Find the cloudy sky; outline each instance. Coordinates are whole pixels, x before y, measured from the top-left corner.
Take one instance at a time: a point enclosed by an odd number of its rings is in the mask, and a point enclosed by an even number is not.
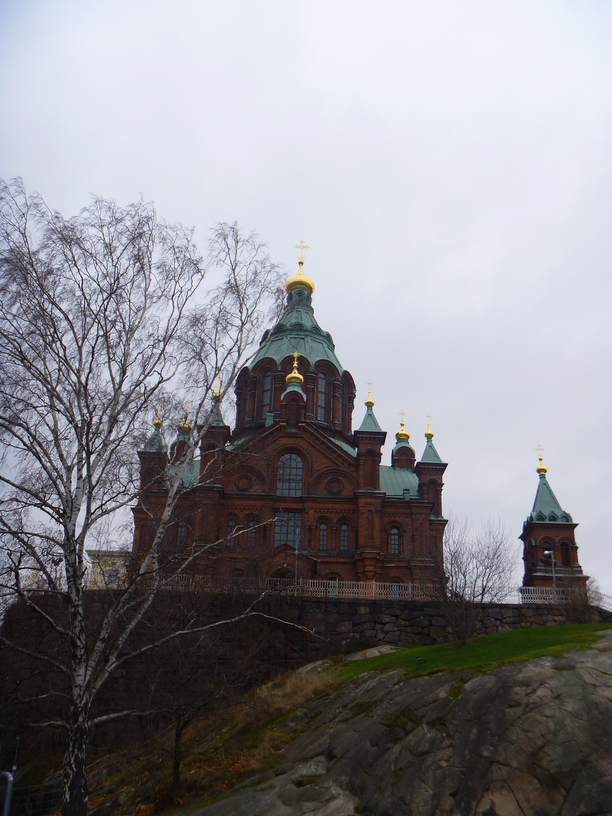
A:
[[[551,484],[563,508],[575,517],[581,564],[612,595],[610,395],[612,212],[612,4],[603,0],[434,0],[242,0],[92,0],[4,0],[0,9],[0,176],[17,176],[67,216],[78,212],[92,192],[128,204],[142,192],[164,218],[193,226],[203,249],[212,224],[235,220],[267,241],[273,258],[296,270],[296,242],[308,243],[306,270],[316,283],[315,308],[320,325],[334,336],[338,356],[358,384],[357,424],[371,377],[378,420],[392,441],[402,409],[418,456],[430,411],[437,449],[446,462],[445,511],[477,525],[490,516],[506,523],[520,567],[518,536],[537,489],[535,446],[542,444]]]

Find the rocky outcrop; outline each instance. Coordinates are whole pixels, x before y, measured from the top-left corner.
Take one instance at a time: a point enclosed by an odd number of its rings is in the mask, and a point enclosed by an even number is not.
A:
[[[475,675],[468,672],[427,676],[403,681],[399,672],[363,675],[327,696],[304,707],[287,721],[288,729],[302,724],[307,729],[283,750],[283,765],[236,788],[223,801],[197,812],[198,816],[352,816],[554,816],[603,816],[612,814],[612,633],[606,633],[596,648],[557,659],[544,658]]]

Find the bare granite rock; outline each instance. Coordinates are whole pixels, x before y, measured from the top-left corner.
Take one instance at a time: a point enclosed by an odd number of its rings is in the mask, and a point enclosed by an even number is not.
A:
[[[284,765],[237,787],[226,799],[192,814],[196,816],[352,816],[612,816],[612,633],[605,633],[596,649],[573,653],[561,659],[543,658],[477,675],[466,672],[417,678],[402,682],[399,672],[363,675],[338,690],[298,711],[286,725],[307,724],[309,729],[284,749]]]

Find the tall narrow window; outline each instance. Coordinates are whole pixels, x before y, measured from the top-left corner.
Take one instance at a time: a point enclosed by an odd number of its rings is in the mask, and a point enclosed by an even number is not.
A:
[[[390,536],[390,551],[391,555],[399,555],[400,538],[400,534],[398,528],[393,527],[391,531]]]
[[[236,520],[229,520],[227,526],[227,535],[226,544],[229,548],[234,546],[234,536],[236,525]]]
[[[255,525],[255,520],[249,520],[247,527],[247,546],[252,547],[255,545],[256,532]]]
[[[340,551],[348,551],[348,547],[349,531],[348,525],[342,524],[340,530]]]
[[[261,419],[265,419],[268,412],[271,408],[272,375],[270,371],[266,371],[263,378],[262,398],[261,409]]]
[[[301,534],[301,513],[282,513],[277,518],[275,522],[274,537],[274,546],[277,547],[286,544],[298,550],[300,546]]]
[[[345,386],[344,382],[341,382],[339,394],[339,415],[340,427],[343,432],[344,430],[344,414],[345,392]]]
[[[186,539],[186,521],[182,520],[178,522],[177,528],[176,547],[176,551],[181,551],[185,549]]]
[[[327,397],[327,375],[322,371],[318,376],[317,381],[317,419],[324,422],[326,419]]]
[[[328,529],[327,524],[321,524],[319,528],[319,550],[327,550],[328,538]]]
[[[277,481],[277,495],[288,496],[302,496],[303,467],[303,463],[300,457],[295,454],[285,454],[278,460]]]

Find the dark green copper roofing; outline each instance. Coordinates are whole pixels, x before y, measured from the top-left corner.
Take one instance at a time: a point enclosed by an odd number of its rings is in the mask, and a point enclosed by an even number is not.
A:
[[[410,445],[408,440],[404,439],[399,439],[393,449],[392,453],[396,453],[400,449],[405,447],[412,451],[413,455],[415,452],[411,445]]]
[[[545,473],[539,473],[539,483],[532,511],[526,520],[531,522],[573,523],[571,516],[562,509],[554,493],[547,480]]]
[[[220,426],[225,427],[225,423],[222,416],[220,408],[220,400],[215,398],[213,400],[213,405],[211,411],[212,416],[210,426]]]
[[[373,412],[372,406],[368,405],[364,418],[358,430],[360,432],[383,432]]]
[[[154,432],[151,435],[146,442],[143,448],[144,452],[164,452],[164,447],[162,438],[158,428],[155,428]]]
[[[292,382],[287,385],[285,390],[283,393],[281,398],[284,399],[286,395],[292,392],[295,392],[299,394],[305,402],[306,400],[306,396],[300,384],[296,382]]]
[[[286,308],[278,322],[272,329],[265,332],[262,338],[259,349],[250,365],[250,369],[263,358],[272,358],[278,363],[296,351],[310,362],[311,366],[320,359],[331,362],[341,375],[343,369],[335,354],[335,347],[331,335],[320,328],[315,318],[310,294],[305,289],[297,288],[288,295]]]
[[[407,498],[419,498],[419,481],[417,475],[408,469],[392,467],[384,465],[380,467],[380,489],[388,496]]]
[[[431,439],[427,438],[425,449],[421,458],[421,462],[430,463],[443,463]]]

